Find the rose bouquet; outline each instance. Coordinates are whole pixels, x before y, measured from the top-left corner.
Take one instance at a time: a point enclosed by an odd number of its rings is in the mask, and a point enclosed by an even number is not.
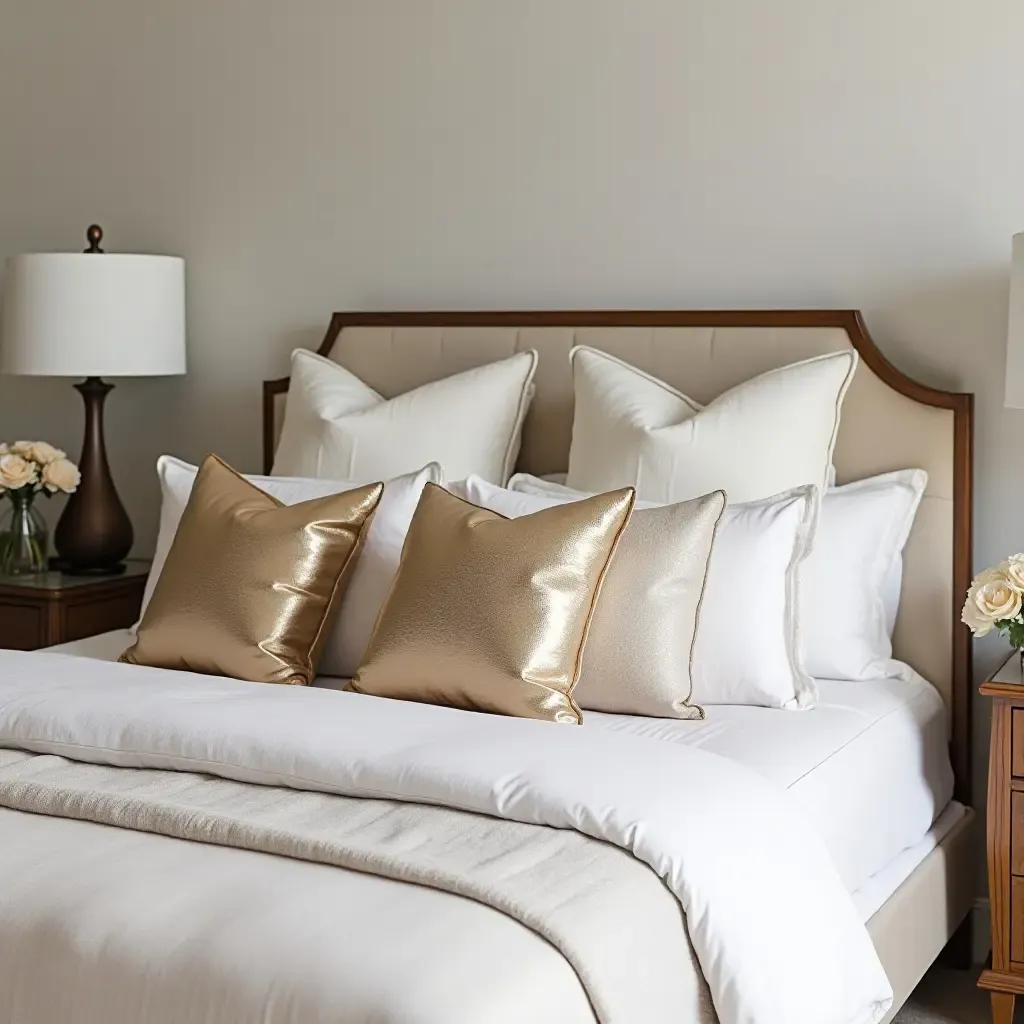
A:
[[[13,444],[0,443],[0,494],[12,495],[16,492],[27,490],[33,496],[41,491],[48,496],[58,492],[73,494],[80,482],[80,474],[76,465],[67,458],[65,452],[45,442],[18,441]]]
[[[962,613],[962,620],[977,637],[985,636],[994,629],[1007,637],[1014,648],[1024,649],[1024,563],[1024,553],[1018,553],[1011,556],[998,566],[984,571],[975,578],[968,593]]]
[[[46,567],[47,533],[45,523],[33,505],[36,496],[41,493],[48,498],[57,493],[72,494],[80,484],[80,474],[76,465],[67,458],[65,452],[45,442],[18,441],[13,444],[0,443],[0,499],[8,497],[13,507],[0,526],[0,572],[9,573],[42,572]]]

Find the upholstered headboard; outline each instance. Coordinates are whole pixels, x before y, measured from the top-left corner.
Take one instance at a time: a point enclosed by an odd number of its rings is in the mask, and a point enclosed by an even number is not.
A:
[[[971,675],[969,634],[959,621],[960,604],[971,577],[972,395],[936,391],[907,378],[886,360],[869,337],[856,311],[779,311],[432,313],[336,313],[319,351],[350,369],[382,395],[389,398],[430,381],[532,348],[540,353],[535,397],[525,422],[519,469],[539,475],[566,470],[572,423],[572,390],[568,354],[574,344],[586,344],[612,353],[705,403],[732,386],[766,370],[819,354],[854,346],[862,360],[845,402],[834,460],[839,484],[900,468],[919,467],[929,472],[929,485],[905,554],[903,595],[894,638],[894,653],[941,689],[951,710],[953,758],[959,799],[969,800],[969,763]],[[270,470],[288,378],[265,383],[264,439],[266,470]]]

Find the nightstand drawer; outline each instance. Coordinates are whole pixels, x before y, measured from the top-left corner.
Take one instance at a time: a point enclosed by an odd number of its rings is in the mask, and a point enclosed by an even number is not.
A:
[[[56,571],[24,576],[0,576],[0,648],[31,650],[66,643],[129,626],[138,619],[149,570],[149,562],[130,560],[122,574],[107,576],[69,576]]]
[[[1010,871],[1015,876],[1024,876],[1024,792],[1012,792],[1011,797]]]
[[[138,618],[140,607],[140,594],[129,594],[127,595],[113,596],[87,603],[78,603],[70,605],[64,610],[64,626],[62,642],[70,642],[112,630],[130,627]]]
[[[1024,878],[1013,878],[1011,886],[1010,944],[1010,951],[1011,959],[1015,965],[1024,963]]]
[[[1024,708],[1015,708],[1012,712],[1012,742],[1011,765],[1012,775],[1017,778],[1024,778]]]
[[[45,643],[47,619],[46,608],[35,605],[10,603],[0,607],[0,648],[20,650],[35,650]]]

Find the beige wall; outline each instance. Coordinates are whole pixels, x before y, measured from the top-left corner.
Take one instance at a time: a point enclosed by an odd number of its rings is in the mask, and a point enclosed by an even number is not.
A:
[[[1016,0],[178,0],[0,0],[0,253],[81,246],[85,224],[99,219],[112,248],[180,253],[188,258],[191,372],[185,380],[127,381],[112,396],[109,413],[111,459],[145,552],[153,544],[158,502],[151,464],[161,450],[195,459],[210,447],[245,469],[259,466],[259,380],[283,372],[292,346],[314,343],[335,307],[861,306],[882,348],[902,369],[933,385],[978,392],[976,561],[981,565],[1024,546],[1024,414],[1001,409],[1009,238],[1024,227],[1024,4]],[[0,437],[37,436],[78,448],[78,398],[61,382],[1,380]],[[979,648],[982,669],[998,658],[998,642]]]

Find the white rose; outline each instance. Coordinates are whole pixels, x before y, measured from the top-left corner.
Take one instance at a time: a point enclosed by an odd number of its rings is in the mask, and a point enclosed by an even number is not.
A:
[[[82,477],[76,465],[65,457],[60,457],[44,466],[42,474],[42,484],[51,492],[61,491],[67,493],[73,493],[77,488]]]
[[[25,457],[29,457],[32,449],[35,443],[30,441],[23,440],[14,442],[9,448],[9,453]]]
[[[10,446],[6,443],[0,442],[0,456],[6,455],[10,453]]]
[[[1014,618],[1021,612],[1022,604],[1021,592],[1006,579],[994,579],[979,586],[974,595],[974,602],[982,616],[995,622]]]
[[[66,453],[46,442],[41,441],[33,443],[28,454],[29,458],[44,466],[61,459],[66,459]]]
[[[962,612],[961,621],[968,626],[975,637],[984,637],[994,629],[994,624],[993,620],[982,615],[975,601],[976,589],[972,587],[966,599]]]
[[[996,567],[987,569],[977,574],[972,582],[972,587],[976,588],[985,583],[995,580],[1001,580],[1005,581],[1007,578],[1005,570],[1006,563],[1003,563]]]
[[[37,466],[16,454],[7,454],[0,457],[0,486],[11,490],[15,490],[35,483],[37,479]]]
[[[1011,584],[1019,590],[1024,591],[1024,553],[1019,553],[1010,556],[1000,567],[1000,571]]]

